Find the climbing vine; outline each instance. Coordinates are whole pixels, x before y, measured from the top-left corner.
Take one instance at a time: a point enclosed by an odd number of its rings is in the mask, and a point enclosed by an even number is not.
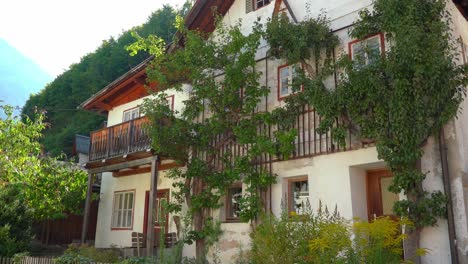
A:
[[[268,112],[259,112],[257,108],[261,100],[269,93],[269,89],[258,82],[262,72],[256,70],[257,64],[255,57],[263,32],[260,25],[255,26],[251,34],[243,36],[239,24],[229,27],[220,24],[217,28],[216,36],[208,38],[202,33],[179,28],[179,38],[173,42],[178,44],[183,43],[183,47],[175,45],[171,47],[171,52],[164,52],[164,43],[156,38],[138,40],[130,49],[146,49],[156,57],[146,72],[159,91],[153,99],[147,100],[144,104],[145,113],[151,121],[150,131],[154,150],[163,156],[174,160],[184,167],[171,170],[168,176],[175,180],[176,193],[172,193],[178,202],[170,206],[172,211],[181,211],[183,203],[187,205],[188,213],[192,220],[192,227],[186,242],[190,243],[195,242],[197,258],[202,259],[206,256],[206,249],[219,233],[219,225],[213,214],[221,206],[228,187],[237,182],[243,182],[245,187],[240,203],[240,219],[245,222],[255,223],[257,217],[265,206],[262,196],[267,187],[274,183],[276,177],[259,164],[260,156],[280,154],[287,157],[293,149],[292,143],[297,132],[292,129],[293,114],[283,110]],[[165,89],[173,89],[190,95],[183,103],[183,109],[173,112],[167,103]],[[282,128],[275,132],[275,137],[271,138],[266,130],[257,129],[264,125],[277,125]]]
[[[361,39],[379,33],[384,34],[387,46],[383,54],[372,54],[370,48],[365,48],[365,53],[372,58],[371,63],[363,63],[363,58],[358,58],[352,61],[348,55],[334,58],[338,42],[326,26],[326,19],[319,18],[296,24],[289,22],[286,16],[275,17],[268,23],[266,38],[271,46],[271,55],[287,60],[290,64],[300,62],[306,66],[293,83],[297,90],[301,84],[304,88],[304,92],[287,100],[290,108],[310,103],[324,119],[320,125],[320,132],[331,130],[334,137],[343,144],[347,129],[362,140],[375,142],[379,157],[387,163],[395,178],[389,190],[395,193],[403,192],[407,198],[394,204],[394,212],[400,216],[406,216],[419,228],[430,225],[435,225],[438,217],[445,217],[447,198],[441,191],[432,192],[425,190],[421,184],[428,172],[421,171],[417,164],[424,154],[422,148],[429,137],[437,135],[446,123],[456,116],[460,102],[463,100],[468,79],[466,66],[458,66],[455,62],[454,43],[450,28],[450,17],[445,8],[445,0],[417,0],[411,1],[375,0],[372,11],[361,11],[359,20],[349,32],[352,38]],[[336,86],[326,88],[326,81],[333,73],[337,77]],[[343,126],[333,128],[333,122],[337,119],[343,120]],[[288,37],[294,40],[294,45],[287,44]]]

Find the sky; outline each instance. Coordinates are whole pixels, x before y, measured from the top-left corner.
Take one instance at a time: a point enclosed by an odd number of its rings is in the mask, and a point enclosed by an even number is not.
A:
[[[80,58],[96,49],[102,41],[108,39],[112,36],[116,37],[123,31],[144,23],[150,14],[165,4],[181,7],[185,0],[98,0],[0,0],[0,39],[3,39],[25,56],[32,60],[53,77],[55,77],[65,71],[71,64],[79,62]]]

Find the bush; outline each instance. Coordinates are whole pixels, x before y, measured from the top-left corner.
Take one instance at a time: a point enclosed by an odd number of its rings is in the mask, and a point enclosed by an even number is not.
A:
[[[271,217],[264,220],[252,235],[252,248],[250,254],[250,261],[255,264],[277,263],[288,264],[298,263],[302,264],[315,263],[345,263],[349,264],[360,263],[401,263],[403,254],[402,247],[406,235],[401,233],[401,225],[412,225],[407,221],[397,221],[386,217],[378,218],[370,223],[366,221],[358,221],[353,224],[339,216],[337,212],[329,213],[327,209],[322,210],[321,205],[316,213],[310,211],[304,215],[288,214],[284,211],[280,218]],[[419,250],[423,255],[425,250]],[[354,233],[354,240],[350,239]]]
[[[31,230],[32,222],[32,211],[27,207],[18,187],[11,184],[0,184],[0,256],[11,257],[16,253],[23,252],[28,250],[30,241],[32,236]]]
[[[393,220],[388,217],[381,217],[372,222],[362,221],[358,221],[354,223],[353,228],[355,239],[354,248],[357,259],[357,263],[400,263],[403,255],[403,242],[407,235],[401,233],[401,229],[402,225],[410,226],[411,224],[407,221],[397,221]]]
[[[310,211],[303,215],[289,214],[284,210],[279,219],[272,217],[264,219],[252,235],[252,248],[250,253],[251,261],[258,264],[267,263],[280,263],[284,264],[295,263],[339,263],[343,262],[345,256],[341,253],[346,251],[351,245],[350,234],[348,226],[345,220],[339,216],[337,212],[330,214],[326,208],[323,212],[320,208],[316,214]]]
[[[55,259],[57,264],[70,264],[79,263],[81,264],[94,262],[111,263],[117,263],[120,259],[120,254],[118,250],[113,248],[111,249],[96,249],[95,247],[84,245],[78,246],[72,243],[62,256],[56,259]]]
[[[55,263],[56,264],[88,264],[93,262],[93,260],[89,258],[79,255],[71,253],[64,253],[64,255],[54,259]]]

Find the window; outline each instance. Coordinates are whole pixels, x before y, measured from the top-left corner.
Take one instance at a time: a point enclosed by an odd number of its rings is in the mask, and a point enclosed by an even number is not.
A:
[[[140,108],[138,107],[133,108],[128,110],[125,110],[123,114],[123,122],[126,122],[131,120],[136,119],[140,117]]]
[[[240,216],[240,200],[242,197],[242,184],[240,183],[232,186],[228,188],[226,196],[226,220],[229,221],[233,221],[239,220]]]
[[[134,197],[135,191],[123,191],[119,192],[114,192],[114,202],[112,216],[112,229],[131,229],[133,225],[133,219]]]
[[[272,1],[269,0],[254,0],[255,2],[255,9],[258,9],[267,5]]]
[[[306,177],[295,178],[288,181],[288,200],[289,212],[294,212],[299,215],[304,214],[308,208],[310,208],[308,179],[306,175]]]
[[[278,99],[281,100],[290,95],[294,93],[292,89],[292,83],[294,78],[297,74],[295,69],[298,65],[286,65],[278,67]]]
[[[370,64],[376,61],[381,55],[384,51],[384,37],[382,33],[377,34],[362,40],[357,40],[349,43],[349,53],[353,61],[356,61],[359,66],[362,66]]]

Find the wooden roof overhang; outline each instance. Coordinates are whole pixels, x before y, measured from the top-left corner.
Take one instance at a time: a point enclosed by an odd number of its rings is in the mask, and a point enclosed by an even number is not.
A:
[[[150,57],[129,71],[112,82],[85,101],[78,107],[80,108],[92,111],[107,112],[114,107],[130,102],[149,95],[146,85],[146,68],[152,60],[152,57]]]
[[[227,12],[234,2],[234,0],[197,0],[188,14],[185,19],[185,23],[189,30],[198,30],[203,32],[210,33],[214,31],[215,27],[215,13],[223,17]]]

